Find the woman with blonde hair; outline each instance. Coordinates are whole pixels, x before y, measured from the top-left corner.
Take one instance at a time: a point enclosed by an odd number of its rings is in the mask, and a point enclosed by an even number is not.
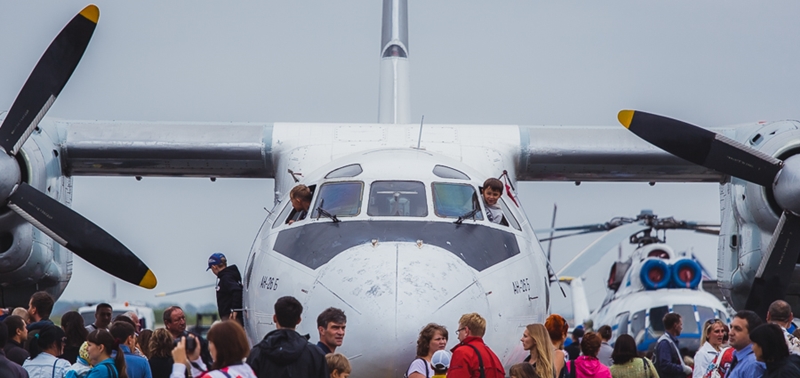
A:
[[[697,378],[703,377],[714,360],[719,355],[722,350],[723,341],[729,330],[725,323],[718,319],[710,319],[704,323],[700,341],[703,345],[699,348],[694,357],[694,365],[692,377]]]
[[[557,372],[553,365],[553,350],[551,341],[547,330],[543,324],[529,324],[524,331],[521,340],[524,349],[531,354],[523,361],[532,365],[538,376],[544,378],[553,377],[557,377]]]

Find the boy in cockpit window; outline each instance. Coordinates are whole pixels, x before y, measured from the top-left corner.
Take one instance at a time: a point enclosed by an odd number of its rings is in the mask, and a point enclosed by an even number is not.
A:
[[[493,223],[503,224],[503,213],[501,208],[497,203],[503,192],[504,186],[500,180],[495,178],[489,178],[484,182],[482,194],[488,220]]]

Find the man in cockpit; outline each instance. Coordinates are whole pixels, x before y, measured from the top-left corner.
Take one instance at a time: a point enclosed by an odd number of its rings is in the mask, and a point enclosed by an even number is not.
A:
[[[294,187],[290,192],[290,198],[291,204],[294,210],[287,219],[287,224],[292,224],[297,221],[305,219],[310,208],[313,195],[312,191],[305,185],[301,184]]]

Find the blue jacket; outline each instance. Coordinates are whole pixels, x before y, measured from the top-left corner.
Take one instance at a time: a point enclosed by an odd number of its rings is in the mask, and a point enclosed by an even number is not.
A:
[[[87,378],[120,378],[116,367],[114,363],[114,359],[110,358],[96,364],[86,377]]]
[[[152,375],[149,363],[144,357],[138,356],[132,353],[128,347],[124,345],[120,345],[124,353],[126,365],[126,371],[129,378],[152,378]]]

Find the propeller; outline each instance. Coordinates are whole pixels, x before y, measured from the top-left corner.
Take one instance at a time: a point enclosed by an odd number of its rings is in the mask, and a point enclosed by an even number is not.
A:
[[[155,287],[157,283],[155,275],[143,262],[121,243],[108,233],[76,212],[21,180],[20,168],[16,156],[25,142],[52,105],[74,71],[87,47],[99,18],[99,9],[94,5],[88,5],[66,25],[46,50],[23,86],[0,127],[0,205],[6,205],[29,222],[75,254],[104,271],[125,281],[150,289]]]
[[[708,224],[686,221],[678,221],[673,217],[659,218],[650,210],[643,210],[634,218],[620,217],[616,217],[605,223],[590,224],[584,225],[533,230],[538,235],[550,234],[548,236],[539,238],[540,242],[586,234],[600,232],[607,232],[623,225],[641,221],[650,226],[650,229],[657,230],[668,230],[672,229],[681,230],[692,230],[699,233],[719,235],[719,224]],[[576,231],[566,234],[553,236],[553,232],[565,232],[567,231]]]
[[[758,270],[745,307],[764,317],[772,300],[784,297],[786,288],[790,281],[792,271],[800,255],[800,193],[800,156],[795,155],[782,161],[724,136],[690,124],[663,116],[632,110],[623,110],[617,115],[620,123],[642,139],[676,156],[691,162],[767,188],[771,188],[776,202],[784,211],[776,228],[769,246]]]

